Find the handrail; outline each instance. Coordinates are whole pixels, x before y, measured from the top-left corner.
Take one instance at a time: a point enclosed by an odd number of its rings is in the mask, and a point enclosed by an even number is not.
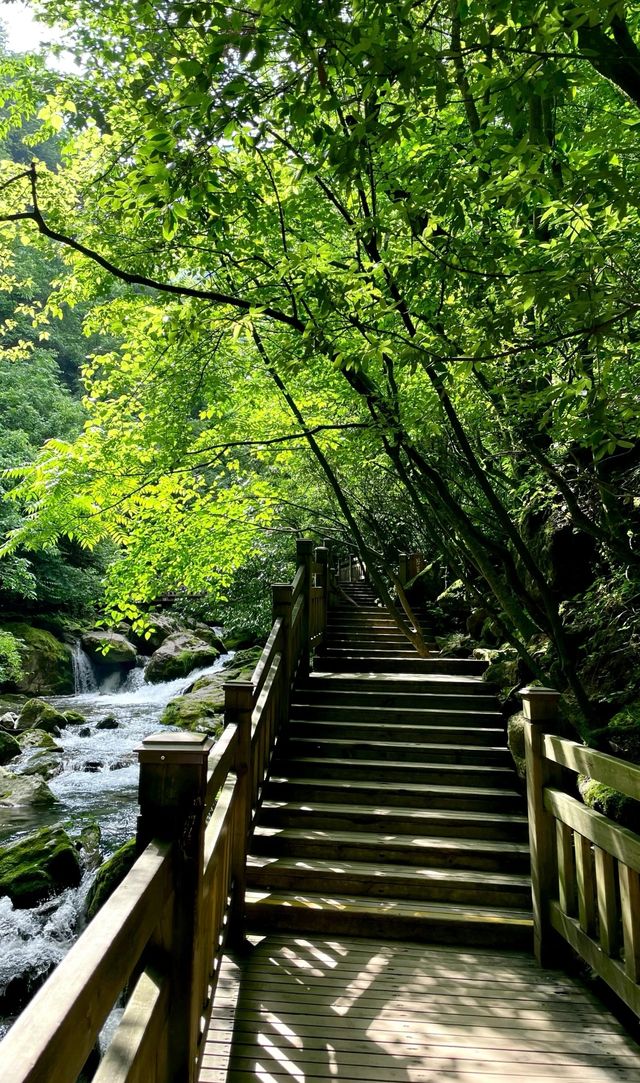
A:
[[[564,784],[566,776],[585,775],[640,801],[640,766],[543,731],[550,718],[536,721],[536,702],[542,702],[549,690],[529,689],[523,692],[528,802],[534,918],[534,941],[537,958],[544,964],[555,956],[555,938],[559,936],[571,946],[637,1016],[640,1012],[640,835],[583,804]]]
[[[274,621],[267,643],[249,681],[229,681],[225,686],[225,728],[216,743],[202,734],[164,732],[145,738],[139,751],[140,766],[138,844],[140,855],[126,877],[0,1043],[0,1078],[3,1083],[74,1083],[94,1045],[104,1021],[122,994],[129,993],[123,1016],[95,1077],[96,1083],[194,1083],[203,1046],[203,1021],[212,1003],[222,954],[228,937],[242,938],[248,837],[263,791],[278,735],[288,720],[292,683],[308,669],[311,653],[325,631],[330,576],[327,550],[303,539],[296,548],[298,565],[292,585],[274,585]]]

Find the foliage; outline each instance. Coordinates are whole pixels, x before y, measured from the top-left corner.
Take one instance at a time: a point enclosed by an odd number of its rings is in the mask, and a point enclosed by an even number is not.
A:
[[[17,682],[22,675],[22,664],[20,648],[20,641],[12,634],[5,630],[0,630],[0,684],[7,682]]]
[[[38,516],[20,527],[12,544],[51,545],[66,534],[89,548],[110,537],[122,548],[109,580],[110,612],[133,616],[169,588],[224,596],[236,571],[256,560],[270,531],[314,527],[318,536],[353,537],[381,589],[388,587],[393,554],[407,540],[448,564],[536,673],[530,643],[544,635],[552,646],[550,679],[570,688],[581,710],[593,720],[595,707],[578,670],[588,642],[573,634],[566,603],[591,584],[570,582],[553,546],[559,527],[589,539],[593,577],[638,580],[638,505],[632,488],[640,452],[637,258],[640,208],[638,5],[604,3],[422,2],[251,0],[240,9],[216,3],[41,0],[40,10],[70,27],[80,51],[91,57],[91,80],[68,76],[43,103],[41,71],[9,72],[24,114],[40,113],[43,138],[59,135],[63,168],[6,166],[1,210],[7,244],[59,244],[65,268],[47,308],[91,303],[87,329],[112,335],[113,349],[98,349],[85,374],[87,422],[79,439],[50,441],[17,490]],[[104,301],[115,275],[121,293]]]

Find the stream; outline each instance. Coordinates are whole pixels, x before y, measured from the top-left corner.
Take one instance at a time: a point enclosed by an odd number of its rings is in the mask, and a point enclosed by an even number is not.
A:
[[[98,823],[101,831],[101,852],[104,860],[136,832],[138,768],[135,750],[143,738],[156,730],[164,707],[200,677],[218,672],[233,655],[225,654],[208,667],[193,671],[187,677],[156,684],[145,683],[143,667],[132,670],[118,691],[113,689],[114,677],[98,688],[88,659],[78,650],[73,663],[77,692],[70,696],[42,697],[62,711],[76,710],[86,717],[86,726],[68,726],[56,740],[63,749],[63,771],[47,783],[58,801],[52,809],[0,808],[0,845],[45,825],[60,824],[75,835],[91,823]],[[29,984],[33,978],[46,973],[60,961],[78,934],[78,921],[86,894],[96,871],[86,872],[79,887],[70,889],[32,909],[15,909],[6,895],[0,898],[0,1013],[4,996],[11,983]],[[0,1037],[5,1033],[12,1020],[0,1014]],[[108,717],[113,728],[97,728]]]

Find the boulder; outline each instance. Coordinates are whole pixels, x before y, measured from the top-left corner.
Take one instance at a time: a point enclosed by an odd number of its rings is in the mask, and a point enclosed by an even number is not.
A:
[[[249,679],[262,652],[262,647],[258,646],[237,653],[222,670],[217,673],[200,677],[182,694],[168,704],[160,720],[162,724],[178,726],[185,729],[206,732],[215,737],[219,736],[223,726],[224,696],[223,686],[226,681],[241,679]]]
[[[135,646],[122,634],[113,631],[96,629],[82,635],[81,645],[93,662],[100,666],[118,664],[116,665],[135,666],[137,654]]]
[[[73,726],[79,725],[84,725],[87,721],[85,716],[80,712],[72,710],[64,712],[64,716],[68,725]]]
[[[73,836],[73,843],[80,856],[81,861],[85,869],[97,869],[101,862],[101,830],[99,824],[94,821],[89,821],[82,829],[78,835]]]
[[[21,649],[23,676],[15,684],[18,690],[32,695],[63,694],[73,692],[74,688],[71,647],[59,641],[51,632],[23,623],[8,623],[2,626],[19,639],[23,645]]]
[[[13,736],[6,732],[0,730],[0,765],[4,765],[21,753],[20,745],[17,740]]]
[[[147,655],[151,654],[159,648],[170,635],[181,630],[180,623],[173,617],[167,614],[156,614],[150,613],[147,617],[149,624],[146,630],[139,632],[132,628],[129,634],[130,639],[141,653]]]
[[[0,718],[0,731],[10,733],[16,730],[18,722],[18,714],[11,712],[5,712]]]
[[[85,915],[88,922],[92,919],[131,869],[136,859],[136,846],[135,839],[131,839],[117,850],[98,870],[96,877],[87,894],[85,902]]]
[[[97,722],[96,727],[97,730],[113,730],[119,728],[119,724],[117,720],[114,716],[110,715]]]
[[[44,730],[34,728],[19,734],[17,740],[22,751],[33,749],[48,749],[62,752],[62,748],[57,743],[51,734]]]
[[[68,721],[66,715],[43,700],[36,698],[27,701],[20,714],[19,725],[21,731],[31,728],[36,728],[58,736],[61,730],[67,727]]]
[[[0,849],[0,895],[8,895],[15,907],[33,907],[51,896],[80,883],[81,875],[80,861],[72,841],[61,827],[43,829],[16,842]]]
[[[0,767],[0,806],[9,807],[50,807],[55,804],[56,798],[45,782],[41,777],[20,775],[9,771],[5,767]]]
[[[153,653],[145,670],[145,679],[152,683],[167,681],[186,676],[194,669],[212,664],[220,655],[220,649],[189,632],[177,632],[168,636],[160,648]]]
[[[14,767],[15,773],[24,776],[39,776],[44,779],[48,780],[60,774],[63,768],[62,749],[58,748],[40,748],[34,747],[25,752],[19,764]]]

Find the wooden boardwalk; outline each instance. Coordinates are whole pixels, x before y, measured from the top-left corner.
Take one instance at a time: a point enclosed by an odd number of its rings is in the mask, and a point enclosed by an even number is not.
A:
[[[251,938],[251,948],[242,959],[225,956],[198,1083],[318,1083],[332,1080],[371,1083],[504,1083],[511,1079],[537,1083],[565,1080],[586,1083],[640,1080],[640,1048],[588,988],[565,973],[540,969],[530,955],[475,948],[442,947],[400,942],[271,935]]]

